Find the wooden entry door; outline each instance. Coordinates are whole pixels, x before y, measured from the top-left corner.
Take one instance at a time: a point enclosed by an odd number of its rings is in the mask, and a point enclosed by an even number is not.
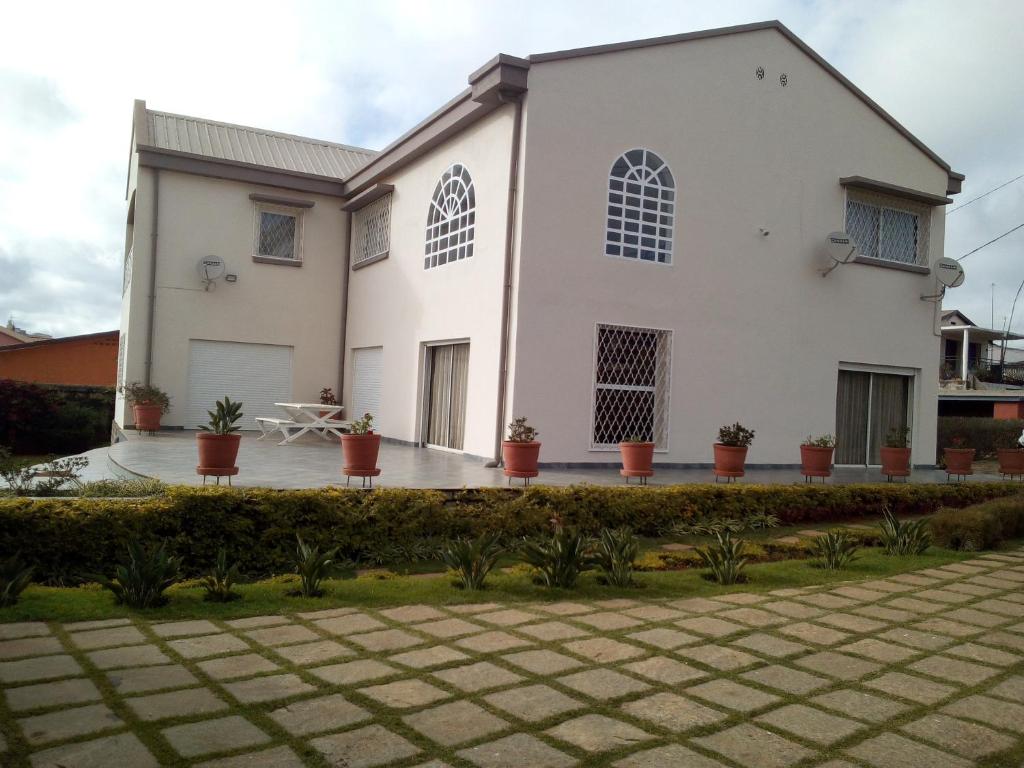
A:
[[[462,450],[464,437],[467,394],[469,347],[468,343],[432,346],[428,348],[428,412],[426,442],[428,446]]]

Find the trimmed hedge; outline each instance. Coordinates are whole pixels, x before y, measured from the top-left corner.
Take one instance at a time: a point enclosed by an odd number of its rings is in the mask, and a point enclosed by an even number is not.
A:
[[[674,524],[772,513],[784,524],[848,520],[867,515],[878,515],[885,504],[898,514],[924,514],[945,506],[959,507],[1020,492],[1020,484],[984,484],[942,485],[755,486],[682,485],[653,488],[578,486],[561,488],[538,486],[524,490],[485,489],[448,494],[442,491],[410,489],[349,490],[345,489],[278,490],[172,487],[162,496],[146,499],[0,499],[0,552],[21,552],[41,580],[51,583],[76,583],[87,573],[108,573],[123,557],[125,542],[136,535],[146,541],[168,540],[169,553],[185,557],[185,574],[197,575],[213,564],[219,547],[226,547],[243,572],[254,576],[290,571],[296,533],[313,544],[340,545],[344,554],[352,559],[400,543],[474,535],[491,530],[512,538],[549,532],[552,517],[594,535],[603,527],[631,526],[639,535],[658,535]]]
[[[997,499],[960,509],[942,509],[929,520],[933,539],[938,546],[965,551],[974,551],[993,548],[1003,541],[1024,535],[1024,494],[1008,498]]]
[[[1015,447],[1017,440],[1024,429],[1024,420],[1001,420],[979,417],[939,417],[938,421],[937,444],[938,460],[941,461],[944,447],[952,447],[952,438],[957,437],[965,438],[967,448],[974,448],[976,452],[976,459],[996,457],[996,448]]]

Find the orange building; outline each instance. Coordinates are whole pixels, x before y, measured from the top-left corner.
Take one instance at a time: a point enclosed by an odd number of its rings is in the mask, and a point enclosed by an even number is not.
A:
[[[118,331],[105,332],[0,346],[0,378],[32,383],[114,387],[116,382],[119,336]]]

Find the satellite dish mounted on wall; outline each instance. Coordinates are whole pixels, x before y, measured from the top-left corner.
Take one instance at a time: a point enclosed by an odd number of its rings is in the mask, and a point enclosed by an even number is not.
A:
[[[837,231],[829,234],[826,238],[826,254],[832,263],[826,268],[821,270],[823,278],[839,265],[847,263],[853,260],[858,252],[858,248],[854,239],[846,233]]]
[[[965,279],[965,271],[959,262],[953,259],[944,257],[936,261],[933,267],[933,273],[938,284],[939,291],[933,295],[921,295],[921,299],[927,301],[937,301],[942,299],[947,288],[955,288],[961,286]]]
[[[209,255],[200,258],[197,265],[197,268],[200,278],[204,283],[206,291],[210,291],[216,280],[220,279],[225,274],[226,266],[224,261],[221,257],[214,255]]]

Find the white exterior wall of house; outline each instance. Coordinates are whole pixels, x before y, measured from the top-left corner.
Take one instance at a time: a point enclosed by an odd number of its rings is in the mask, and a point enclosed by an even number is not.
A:
[[[837,373],[842,363],[913,371],[913,462],[933,464],[936,426],[937,307],[918,297],[933,292],[933,277],[862,264],[842,265],[824,280],[817,270],[826,234],[844,227],[845,195],[838,178],[858,175],[940,195],[946,193],[947,173],[779,33],[765,31],[533,64],[529,74],[530,112],[526,134],[512,412],[527,417],[542,432],[542,462],[618,462],[615,453],[590,450],[596,323],[611,323],[673,330],[669,448],[656,462],[710,463],[719,425],[738,421],[758,432],[749,455],[750,463],[798,463],[798,445],[807,434],[835,433]],[[678,194],[672,266],[607,257],[604,252],[609,167],[620,154],[635,147],[653,150],[672,167]],[[936,207],[931,222],[930,262],[943,255],[944,213]],[[767,70],[763,81],[754,76],[758,66]]]
[[[190,339],[292,346],[292,399],[316,403],[321,387],[338,388],[342,296],[345,289],[344,250],[347,237],[347,217],[340,210],[340,198],[163,170],[159,172],[159,224],[152,381],[171,395],[171,410],[163,419],[164,426],[194,429],[196,424],[186,423]],[[122,308],[122,332],[128,331],[124,377],[129,381],[144,379],[154,170],[145,166],[139,170],[135,217],[135,245],[132,286]],[[315,203],[302,211],[302,267],[254,262],[255,202],[248,196],[254,193]],[[214,291],[205,291],[196,269],[199,258],[213,254],[224,258],[227,272],[237,275],[237,282],[217,281]],[[244,428],[254,429],[253,417],[284,414],[245,412]],[[120,426],[133,423],[133,418],[120,407],[115,419]],[[267,372],[252,370],[253,378]]]
[[[377,431],[388,438],[416,444],[423,439],[424,348],[428,343],[469,341],[468,391],[463,452],[489,458],[493,453],[497,399],[509,160],[514,108],[510,105],[501,107],[392,175],[378,180],[394,186],[391,208],[390,250],[388,258],[351,271],[347,323],[344,401],[347,407],[352,403],[353,349],[382,346],[383,352],[379,415],[375,414]],[[464,165],[472,176],[476,197],[476,218],[473,257],[424,270],[424,249],[428,210],[436,186],[443,173],[455,162]],[[348,417],[362,416],[347,410]]]

